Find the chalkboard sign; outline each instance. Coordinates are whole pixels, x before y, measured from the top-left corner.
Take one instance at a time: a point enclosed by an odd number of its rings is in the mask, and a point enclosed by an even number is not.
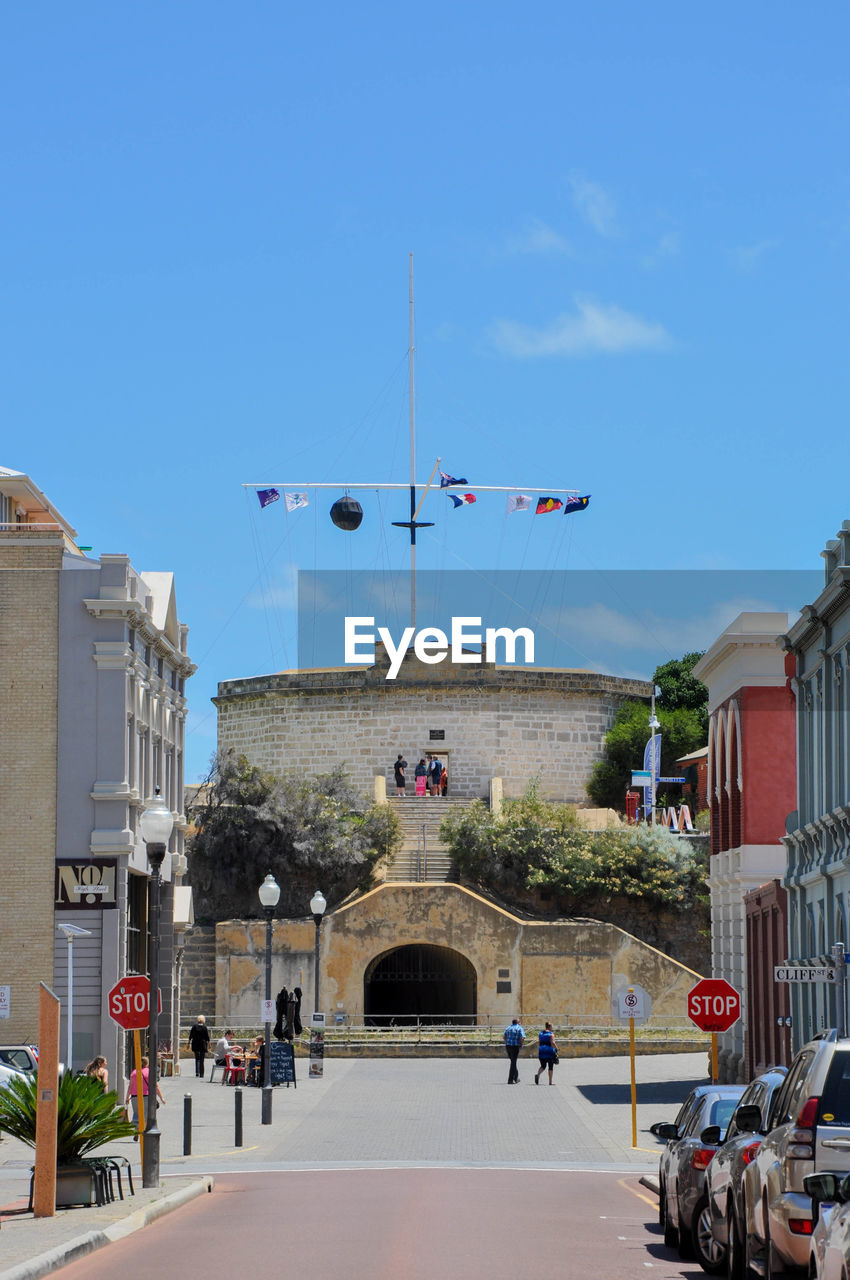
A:
[[[297,1087],[294,1051],[292,1043],[272,1041],[270,1045],[270,1073],[272,1085],[287,1084],[291,1083]]]

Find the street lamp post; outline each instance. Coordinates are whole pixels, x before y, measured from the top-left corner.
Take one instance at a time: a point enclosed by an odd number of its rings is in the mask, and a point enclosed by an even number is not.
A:
[[[156,1188],[159,1184],[160,1152],[160,1131],[157,1124],[159,964],[160,900],[160,874],[173,826],[173,817],[157,786],[154,796],[150,798],[139,818],[140,835],[145,844],[152,874],[151,895],[149,977],[150,977],[148,1050],[149,1054],[149,1076],[143,1151],[143,1188]]]
[[[259,889],[259,896],[266,918],[265,1002],[264,1033],[263,1082],[261,1113],[261,1123],[269,1126],[272,1122],[272,1095],[270,1049],[270,1039],[271,1021],[269,1017],[269,1006],[271,1002],[271,973],[272,925],[274,910],[278,903],[281,890],[270,871]]]
[[[70,923],[59,923],[56,928],[65,935],[68,946],[67,960],[68,968],[67,1009],[67,1038],[66,1067],[69,1072],[73,1073],[73,942],[77,937],[92,936],[92,931]]]
[[[315,927],[314,962],[314,1012],[320,1012],[319,983],[319,954],[320,932],[323,917],[327,904],[322,892],[318,889],[310,900],[310,907]]]

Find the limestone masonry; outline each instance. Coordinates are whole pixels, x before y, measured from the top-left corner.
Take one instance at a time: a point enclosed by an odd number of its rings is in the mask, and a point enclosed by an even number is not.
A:
[[[600,758],[603,739],[620,704],[627,699],[649,699],[653,687],[647,682],[577,670],[449,664],[424,665],[409,653],[395,681],[386,682],[388,659],[380,650],[374,666],[304,670],[220,682],[217,695],[219,748],[245,754],[256,766],[277,773],[316,775],[343,763],[356,787],[371,792],[376,774],[392,782],[392,765],[400,750],[408,761],[411,790],[415,763],[429,751],[438,754],[448,769],[450,795],[487,798],[491,777],[503,778],[505,797],[520,797],[536,775],[543,797],[582,803],[593,764]]]

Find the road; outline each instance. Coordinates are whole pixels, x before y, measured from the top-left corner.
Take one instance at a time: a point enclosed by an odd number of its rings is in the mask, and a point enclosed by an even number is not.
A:
[[[635,1176],[590,1170],[468,1169],[387,1169],[298,1171],[219,1175],[215,1190],[152,1226],[61,1270],[62,1280],[140,1280],[144,1277],[281,1275],[297,1268],[323,1280],[520,1280],[525,1277],[603,1277],[607,1280],[633,1280],[638,1276],[695,1280],[703,1273],[664,1247],[657,1224],[657,1202]]]

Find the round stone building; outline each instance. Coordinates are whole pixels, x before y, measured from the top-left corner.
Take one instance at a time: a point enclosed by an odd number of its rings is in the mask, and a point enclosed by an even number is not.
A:
[[[409,652],[395,680],[388,679],[389,660],[379,648],[374,666],[295,670],[219,683],[217,696],[219,748],[244,754],[254,765],[271,772],[314,776],[343,764],[355,787],[371,793],[377,777],[394,793],[392,765],[400,751],[408,762],[411,788],[415,763],[428,753],[438,754],[448,773],[448,795],[457,798],[489,798],[491,779],[500,778],[506,798],[522,797],[531,779],[537,778],[541,797],[576,803],[586,802],[586,785],[616,711],[625,699],[649,699],[653,687],[647,682],[574,669],[527,668],[489,664],[422,664]]]

